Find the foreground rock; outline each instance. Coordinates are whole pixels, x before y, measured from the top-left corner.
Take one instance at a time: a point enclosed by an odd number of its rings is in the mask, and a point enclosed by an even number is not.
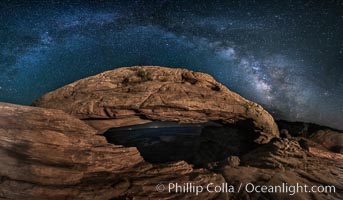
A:
[[[303,149],[296,139],[275,139],[268,144],[262,145],[240,157],[232,156],[221,162],[209,164],[211,171],[204,169],[195,169],[183,161],[166,164],[149,164],[143,160],[136,148],[128,148],[107,143],[103,136],[97,135],[97,131],[81,121],[61,111],[56,110],[21,106],[0,103],[0,198],[7,199],[107,199],[241,199],[342,199],[343,185],[343,155],[312,148],[308,151]],[[298,192],[278,193],[250,193],[244,190],[245,185],[249,184],[275,186],[285,184],[291,185],[326,186],[335,186],[335,192],[313,193]],[[161,192],[156,191],[156,186],[162,183],[166,186],[158,186],[159,189],[167,187],[168,183],[188,184],[205,187],[211,183],[216,186],[221,186],[225,182],[236,187],[234,192],[209,193],[205,191],[197,194],[193,192],[169,192],[165,190]],[[244,188],[237,192],[241,182]]]
[[[257,134],[256,142],[261,143],[267,143],[273,138],[279,136],[278,128],[271,115],[267,112],[259,105],[246,99],[231,91],[208,75],[203,73],[195,72],[184,69],[175,69],[150,66],[152,67],[138,67],[120,68],[115,70],[109,71],[87,78],[80,80],[49,93],[37,100],[33,105],[41,107],[59,109],[86,121],[90,125],[103,132],[109,128],[144,123],[154,120],[167,121],[174,121],[182,123],[204,123],[210,121],[218,121],[225,124],[236,124],[243,121],[252,123]]]
[[[222,167],[218,170],[229,183],[239,187],[238,183],[242,183],[244,187],[250,183],[255,185],[274,186],[280,186],[284,185],[293,186],[293,190],[289,187],[287,192],[250,193],[243,190],[238,193],[230,194],[235,199],[301,199],[305,200],[310,199],[343,199],[343,155],[319,150],[311,147],[309,151],[304,150],[299,144],[296,139],[277,139],[266,145],[260,147],[247,154],[241,158],[241,165],[238,167],[233,167],[226,165]],[[312,191],[309,190],[319,188],[327,187],[324,192]],[[303,188],[296,191],[297,184]],[[308,188],[306,193],[304,188],[305,184]],[[252,189],[250,184],[248,190]]]
[[[11,199],[109,199],[123,195],[140,199],[144,197],[159,198],[167,195],[175,198],[181,194],[162,194],[155,191],[156,184],[169,180],[175,182],[192,182],[198,185],[203,185],[209,182],[221,182],[225,180],[221,176],[202,169],[195,170],[185,162],[155,166],[145,162],[136,148],[127,148],[107,143],[103,136],[96,135],[97,131],[81,121],[61,111],[57,110],[19,106],[10,104],[0,103],[0,198]],[[216,194],[203,193],[198,197],[203,199],[212,198],[220,195]],[[195,197],[194,193],[185,196]]]

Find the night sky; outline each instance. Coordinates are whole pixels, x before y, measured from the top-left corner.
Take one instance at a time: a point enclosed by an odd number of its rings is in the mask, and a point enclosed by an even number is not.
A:
[[[45,1],[41,0],[23,3],[1,1],[0,6],[0,101],[28,105],[37,98],[47,92],[82,78],[122,66],[145,65],[154,65],[185,68],[210,74],[230,89],[249,99],[261,104],[278,119],[313,122],[343,130],[343,1],[332,0],[328,1],[298,1],[294,0],[274,1],[212,1],[119,1],[111,2],[103,1],[81,2]]]

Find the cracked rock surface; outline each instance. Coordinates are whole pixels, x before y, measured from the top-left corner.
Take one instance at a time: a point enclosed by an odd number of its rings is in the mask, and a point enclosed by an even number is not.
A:
[[[256,131],[259,135],[255,142],[262,143],[267,143],[273,138],[279,135],[278,128],[271,115],[259,105],[246,99],[231,91],[221,84],[216,81],[209,75],[184,69],[176,69],[152,66],[145,67],[131,67],[121,68],[109,71],[77,81],[73,83],[46,94],[32,104],[39,107],[59,109],[64,111],[80,119],[87,119],[87,123],[99,130],[104,131],[109,128],[148,122],[152,120],[169,121],[174,121],[182,123],[204,123],[210,121],[219,121],[225,124],[234,124],[243,120],[252,120],[255,126]]]
[[[204,169],[194,169],[188,164],[182,161],[169,164],[155,165],[145,162],[135,147],[129,148],[107,143],[105,137],[96,135],[97,131],[80,120],[58,110],[22,106],[4,103],[0,103],[0,199],[57,199],[109,199],[121,196],[134,197],[140,199],[145,197],[154,198],[166,197],[171,198],[184,197],[197,198],[192,194],[169,194],[156,192],[155,188],[157,184],[167,182],[191,182],[198,185],[204,185],[210,182],[224,182],[223,176]],[[203,199],[220,197],[219,194],[202,193],[196,196]]]
[[[259,105],[247,100],[223,86],[208,75],[187,70],[156,67],[131,67],[110,71],[75,82],[45,95],[35,102],[33,107],[0,103],[0,199],[32,199],[36,200],[51,199],[98,199],[102,200],[117,199],[288,199],[343,199],[343,159],[340,143],[342,132],[337,130],[318,130],[313,134],[296,135],[291,126],[282,126],[285,137],[279,137],[278,127],[271,116]],[[158,163],[152,164],[144,160],[137,148],[108,143],[102,133],[109,128],[146,123],[157,120],[185,123],[201,123],[212,121],[228,126],[236,136],[224,130],[225,134],[212,137],[217,132],[212,129],[207,131],[200,143],[198,159],[208,159],[210,163],[198,169],[182,160],[169,163]],[[288,193],[248,193],[243,187],[249,183],[256,185],[276,186],[284,184],[292,185],[325,186],[335,186],[335,192],[312,193],[299,192],[292,195]],[[245,137],[244,132],[253,130],[257,136],[252,149],[245,149],[242,154],[229,156],[225,159],[213,162],[207,157],[201,155],[211,155],[205,147],[213,147],[215,154],[232,149],[231,145],[239,137]],[[193,192],[180,192],[156,191],[164,187],[168,187],[168,183],[189,184],[205,187],[212,182],[214,186],[220,186],[225,182],[234,186],[235,191],[231,193],[225,192],[214,193],[205,191],[197,194]],[[220,149],[221,145],[231,146]],[[239,185],[243,185],[242,189],[238,192]],[[246,137],[250,140],[256,137]]]

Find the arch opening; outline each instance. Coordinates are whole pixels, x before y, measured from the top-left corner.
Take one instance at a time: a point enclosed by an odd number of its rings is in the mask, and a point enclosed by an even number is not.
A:
[[[199,124],[182,124],[174,122],[170,122],[154,121],[150,123],[116,128],[112,128],[105,132],[104,135],[109,143],[120,145],[127,147],[137,147],[144,159],[151,163],[165,163],[183,160],[198,167],[204,166],[208,163],[225,160],[228,156],[240,156],[254,149],[258,145],[253,141],[259,136],[254,130],[253,122],[249,120],[245,120],[233,125],[225,125],[219,122],[210,122]]]

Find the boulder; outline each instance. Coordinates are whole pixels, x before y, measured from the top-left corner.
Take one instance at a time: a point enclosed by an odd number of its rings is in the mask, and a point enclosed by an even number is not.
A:
[[[325,130],[321,130],[317,131],[310,136],[310,139],[313,140],[313,141],[321,144],[326,148],[331,151],[338,153],[343,153],[343,132],[341,132],[329,129],[323,129]]]
[[[343,131],[324,126],[319,125],[311,123],[301,122],[293,122],[282,120],[277,120],[276,123],[278,124],[280,131],[280,136],[282,137],[291,138],[292,136],[301,140],[306,143],[310,147],[314,147],[320,149],[328,150],[335,153],[343,153]]]

